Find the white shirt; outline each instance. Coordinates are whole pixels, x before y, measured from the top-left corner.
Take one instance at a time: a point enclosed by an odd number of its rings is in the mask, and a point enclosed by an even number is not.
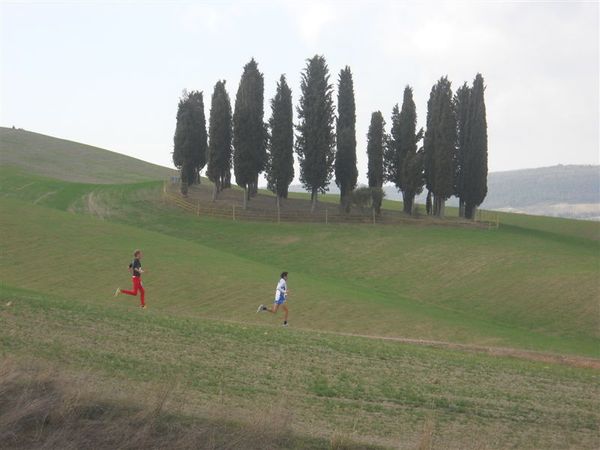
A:
[[[281,278],[279,282],[278,283],[275,294],[275,297],[276,301],[279,297],[281,292],[286,298],[287,294],[287,283],[285,279]]]

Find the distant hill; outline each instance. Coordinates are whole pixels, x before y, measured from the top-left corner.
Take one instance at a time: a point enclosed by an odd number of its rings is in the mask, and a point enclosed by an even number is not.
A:
[[[558,165],[549,167],[490,173],[488,177],[488,194],[482,206],[485,209],[561,217],[596,220],[600,220],[600,165]],[[386,198],[394,200],[401,200],[401,195],[392,185],[388,185],[383,188],[386,192]],[[447,204],[451,206],[458,206],[458,200],[452,197]],[[339,193],[337,186],[332,183],[329,193]],[[291,186],[292,191],[304,191],[300,185]],[[417,200],[420,204],[425,202],[425,195],[420,195]]]
[[[17,167],[31,173],[72,182],[99,183],[127,183],[161,179],[178,174],[175,170],[160,166],[107,150],[79,143],[19,129],[0,127],[0,165]]]

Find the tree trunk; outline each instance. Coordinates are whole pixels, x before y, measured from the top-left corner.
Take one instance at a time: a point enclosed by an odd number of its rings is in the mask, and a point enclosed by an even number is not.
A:
[[[414,194],[410,193],[407,193],[403,192],[403,209],[404,213],[411,215],[412,215],[413,210],[414,198]]]
[[[376,214],[377,215],[379,216],[381,214],[381,210],[382,200],[378,198],[373,201],[373,207]]]
[[[212,200],[214,202],[216,201],[218,192],[218,183],[217,180],[214,184]]]
[[[317,190],[315,189],[313,189],[311,193],[311,213],[314,213],[317,203]]]
[[[430,190],[428,190],[428,192],[426,200],[426,211],[427,215],[431,215],[433,213],[432,208],[432,194]]]
[[[444,216],[445,204],[445,200],[438,196],[434,195],[434,215],[438,217],[443,218]]]
[[[477,207],[468,203],[466,203],[465,206],[465,213],[464,217],[471,220],[474,220],[476,212]]]
[[[243,199],[243,210],[246,210],[247,208],[247,203],[249,195],[248,187],[247,183],[245,186],[244,184]]]
[[[251,197],[255,197],[257,195],[258,189],[258,179],[259,175],[257,173],[256,175],[253,182],[251,184],[250,195]]]
[[[280,197],[277,193],[276,198],[276,203],[277,209],[279,212],[280,206]]]
[[[344,212],[348,214],[349,212],[350,214],[351,207],[352,191],[353,190],[347,189],[345,194],[344,197]]]
[[[463,218],[464,216],[465,218],[465,203],[463,199],[459,199],[459,217]]]

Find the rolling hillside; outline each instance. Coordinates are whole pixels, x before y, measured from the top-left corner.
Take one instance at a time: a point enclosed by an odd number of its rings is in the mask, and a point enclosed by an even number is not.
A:
[[[162,179],[177,174],[174,170],[142,161],[117,153],[91,146],[19,129],[0,127],[0,167],[14,167],[31,173],[61,180],[85,183],[126,183]]]
[[[599,223],[504,214],[498,231],[460,226],[311,224],[245,222],[198,216],[181,209],[163,195],[163,176],[116,184],[107,184],[104,172],[89,166],[85,182],[67,181],[26,162],[0,167],[0,375],[12,374],[13,384],[0,386],[0,436],[17,448],[20,438],[51,447],[69,434],[59,425],[66,417],[83,427],[112,427],[110,432],[92,434],[97,448],[160,446],[161,436],[214,448],[322,448],[428,448],[597,448],[600,404],[596,395],[600,356],[598,317]],[[115,288],[131,284],[126,268],[132,249],[143,248],[148,310],[140,310],[137,298],[111,296]],[[280,328],[280,318],[254,312],[259,303],[269,303],[280,271],[290,271],[290,329]],[[61,405],[32,400],[40,415],[16,415],[19,393],[39,392],[39,386],[66,399]],[[141,418],[148,423],[132,436],[129,426]],[[123,416],[125,408],[137,410],[130,421],[111,420]],[[38,374],[49,373],[53,384],[43,384]],[[74,152],[68,163],[84,165]],[[52,170],[61,173],[59,157]],[[274,423],[281,432],[268,434]]]

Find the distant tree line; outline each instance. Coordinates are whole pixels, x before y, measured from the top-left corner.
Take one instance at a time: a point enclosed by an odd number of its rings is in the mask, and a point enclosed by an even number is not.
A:
[[[283,74],[279,79],[275,96],[270,102],[271,116],[267,123],[264,119],[264,77],[254,59],[244,66],[233,109],[223,80],[217,82],[213,90],[207,134],[202,91],[184,92],[179,101],[174,142],[173,161],[181,173],[181,192],[186,196],[189,185],[200,183],[200,171],[207,165],[206,175],[215,185],[213,199],[217,199],[219,192],[231,186],[231,169],[233,165],[236,184],[243,188],[243,208],[257,192],[259,175],[265,171],[269,189],[275,193],[278,206],[288,195],[288,188],[294,177],[294,151],[299,159],[301,184],[311,193],[312,209],[316,206],[319,193],[325,193],[334,174],[336,183],[340,189],[340,209],[349,212],[357,185],[358,172],[356,164],[356,109],[352,73],[349,67],[342,69],[338,77],[337,115],[334,107],[333,92],[328,66],[323,56],[316,55],[307,61],[301,76],[299,104],[296,109],[298,119],[294,127],[292,93]],[[487,194],[487,129],[483,77],[478,73],[470,87],[466,82],[454,94],[447,76],[440,78],[432,88],[427,105],[426,128],[417,130],[417,115],[411,86],[406,86],[401,107],[397,103],[392,110],[389,135],[385,130],[386,121],[380,111],[373,112],[367,136],[368,180],[372,208],[379,215],[383,196],[382,183],[391,181],[402,194],[405,214],[415,214],[414,197],[427,188],[426,210],[428,214],[443,217],[445,201],[453,195],[460,199],[460,216],[472,218]],[[365,197],[363,189],[358,196]]]

